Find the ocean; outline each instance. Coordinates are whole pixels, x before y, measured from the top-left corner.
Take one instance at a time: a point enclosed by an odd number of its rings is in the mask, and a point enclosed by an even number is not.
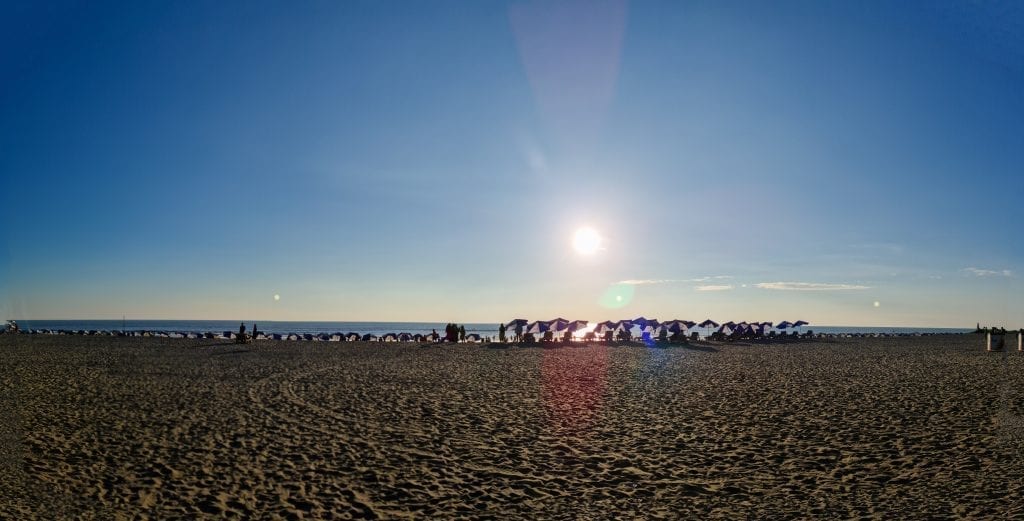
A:
[[[34,330],[134,331],[169,332],[210,332],[219,333],[227,331],[238,332],[239,322],[232,320],[124,320],[66,320],[19,320],[18,324],[23,331]],[[418,322],[325,322],[269,321],[256,323],[260,332],[285,334],[292,333],[304,334],[335,333],[350,333],[381,335],[388,333],[428,334],[433,330],[443,334],[446,323]],[[933,334],[966,333],[974,330],[966,328],[888,327],[838,326],[817,326],[811,325],[798,329],[802,332],[810,330],[816,333],[851,334]],[[483,337],[496,337],[498,333],[498,323],[464,323],[467,334],[475,333]],[[690,329],[703,335],[708,331],[702,328]],[[252,331],[253,322],[245,322],[247,331]]]

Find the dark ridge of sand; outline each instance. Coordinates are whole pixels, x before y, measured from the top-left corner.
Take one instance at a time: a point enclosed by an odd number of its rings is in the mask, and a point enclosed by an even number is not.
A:
[[[0,519],[116,518],[527,518],[531,519],[686,518],[1024,518],[1024,353],[984,353],[983,337],[972,335],[813,341],[773,345],[714,345],[709,348],[577,347],[551,349],[320,343],[261,342],[244,346],[201,340],[1,335],[0,348]]]

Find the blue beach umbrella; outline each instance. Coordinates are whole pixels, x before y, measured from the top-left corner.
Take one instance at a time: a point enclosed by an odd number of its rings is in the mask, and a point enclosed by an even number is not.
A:
[[[529,323],[526,327],[526,332],[531,333],[541,333],[549,331],[550,329],[548,322],[544,321],[534,321],[536,322]]]
[[[793,326],[794,324],[788,321],[783,321],[774,326],[778,329],[783,330]]]
[[[570,322],[566,319],[562,318],[557,318],[546,322],[548,326],[552,331],[558,332],[563,330],[567,328]]]
[[[595,327],[595,333],[601,334],[608,330],[615,330],[618,323],[613,321],[606,321],[598,323]]]
[[[684,332],[691,327],[687,321],[681,320],[673,320],[662,323],[662,327],[666,328],[669,332],[673,333],[677,333]]]
[[[528,320],[524,319],[515,319],[506,324],[507,329],[508,328],[514,328],[518,325],[523,326],[525,327],[528,323]]]
[[[809,325],[809,323],[805,321],[801,320],[798,320],[793,323],[793,327],[796,328],[800,328],[800,327],[805,325]]]
[[[710,319],[706,319],[706,320],[697,325],[697,326],[705,329],[705,338],[710,332],[710,328],[715,328],[720,327],[718,323]]]
[[[569,323],[567,327],[569,331],[574,332],[579,330],[584,329],[588,326],[589,322],[585,320],[574,320]]]

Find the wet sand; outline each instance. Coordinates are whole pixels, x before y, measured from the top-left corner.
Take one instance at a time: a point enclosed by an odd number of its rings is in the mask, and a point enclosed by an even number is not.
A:
[[[987,353],[978,335],[805,341],[771,345],[717,344],[686,348],[605,347],[533,348],[265,341],[241,347],[212,340],[1,335],[0,344],[0,519],[118,518],[542,518],[587,519],[630,518],[1021,518],[1024,514],[1024,357],[1019,352]]]

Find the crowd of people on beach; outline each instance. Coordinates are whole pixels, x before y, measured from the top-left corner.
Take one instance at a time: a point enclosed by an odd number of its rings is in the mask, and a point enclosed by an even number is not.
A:
[[[466,330],[464,325],[460,325],[453,323],[448,323],[445,327],[445,334],[444,338],[446,342],[454,343],[457,342],[466,342]],[[436,330],[432,333],[436,336]]]

